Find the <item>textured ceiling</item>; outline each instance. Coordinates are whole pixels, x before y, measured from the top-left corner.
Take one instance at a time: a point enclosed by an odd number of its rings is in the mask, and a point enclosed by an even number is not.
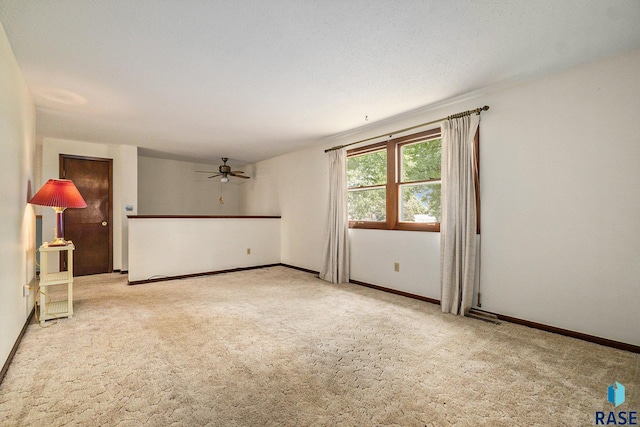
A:
[[[445,0],[282,0],[222,1],[119,0],[99,1],[73,0],[0,0],[0,18],[37,106],[37,130],[39,135],[105,143],[130,144],[171,155],[216,163],[222,155],[243,162],[251,162],[288,152],[309,143],[502,82],[526,79],[640,46],[640,0],[481,0],[475,1]]]

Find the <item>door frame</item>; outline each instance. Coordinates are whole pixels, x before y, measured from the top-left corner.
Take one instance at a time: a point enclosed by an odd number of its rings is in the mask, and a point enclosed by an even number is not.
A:
[[[65,179],[66,173],[64,169],[64,159],[70,159],[90,161],[107,162],[109,169],[109,189],[107,210],[108,212],[108,233],[109,257],[108,272],[113,273],[113,159],[109,158],[105,158],[85,156],[74,155],[59,153],[59,173],[60,179]],[[63,271],[63,259],[61,256],[60,261],[60,271]],[[64,265],[64,269],[66,269],[66,265]]]

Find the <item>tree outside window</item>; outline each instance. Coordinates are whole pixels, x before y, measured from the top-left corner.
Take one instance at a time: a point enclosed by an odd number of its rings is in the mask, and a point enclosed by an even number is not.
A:
[[[429,140],[401,145],[400,149],[401,169],[400,196],[399,200],[400,206],[400,222],[439,223],[441,218],[441,141],[439,137]]]
[[[347,158],[347,174],[349,217],[349,221],[369,221],[382,222],[386,221],[386,193],[387,171],[386,167],[387,161],[386,150],[380,150],[352,156]]]

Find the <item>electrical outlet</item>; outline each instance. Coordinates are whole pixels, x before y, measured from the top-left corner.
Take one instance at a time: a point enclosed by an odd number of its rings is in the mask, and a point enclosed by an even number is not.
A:
[[[397,262],[395,262],[394,265],[394,270],[395,272],[399,272],[400,270],[400,264]]]
[[[250,255],[251,253],[251,249],[249,248],[248,247],[246,251],[247,255]]]
[[[30,295],[30,291],[31,289],[29,285],[24,285],[23,288],[23,296],[26,297]]]

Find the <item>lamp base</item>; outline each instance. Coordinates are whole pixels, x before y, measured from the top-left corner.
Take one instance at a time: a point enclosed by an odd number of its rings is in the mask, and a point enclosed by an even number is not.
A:
[[[60,246],[66,246],[73,242],[69,241],[67,241],[61,238],[57,238],[50,242],[47,242],[47,246],[51,247]]]
[[[56,226],[54,229],[54,241],[48,242],[48,246],[64,246],[68,245],[71,241],[66,241],[63,236],[64,236],[64,231],[63,213],[66,208],[60,207],[52,207],[56,213]]]

